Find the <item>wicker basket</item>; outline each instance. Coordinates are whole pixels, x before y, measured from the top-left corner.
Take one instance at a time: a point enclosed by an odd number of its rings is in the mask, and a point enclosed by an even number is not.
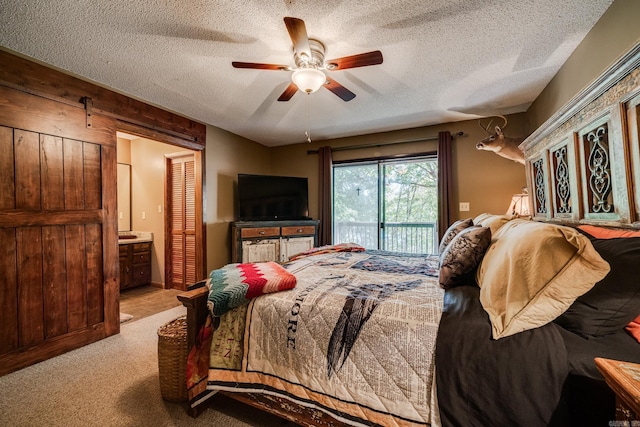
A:
[[[158,329],[158,357],[159,377],[161,393],[164,400],[175,402],[182,402],[187,400],[186,376],[187,354],[188,356],[187,341],[187,325],[186,316],[182,316],[165,324]]]

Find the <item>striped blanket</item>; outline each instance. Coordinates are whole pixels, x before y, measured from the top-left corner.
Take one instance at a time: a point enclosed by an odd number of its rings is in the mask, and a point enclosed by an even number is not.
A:
[[[263,294],[291,289],[296,286],[296,277],[275,262],[265,262],[261,263],[229,264],[220,269],[214,270],[210,273],[210,287],[208,299],[208,308],[213,316],[219,316],[234,308],[243,304],[251,299]]]

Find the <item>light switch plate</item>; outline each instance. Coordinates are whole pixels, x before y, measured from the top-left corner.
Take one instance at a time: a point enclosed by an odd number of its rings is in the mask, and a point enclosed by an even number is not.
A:
[[[465,212],[470,210],[470,206],[469,202],[460,202],[459,205],[459,211],[463,212],[463,211]]]

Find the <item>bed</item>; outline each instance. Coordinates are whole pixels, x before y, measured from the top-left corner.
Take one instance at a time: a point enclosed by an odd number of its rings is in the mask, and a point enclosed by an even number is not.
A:
[[[207,396],[210,390],[254,393],[284,399],[350,425],[363,425],[365,421],[379,425],[429,425],[438,414],[431,398],[435,371],[433,353],[444,293],[438,282],[438,258],[356,250],[322,253],[306,256],[285,264],[284,268],[298,279],[294,289],[262,295],[220,316],[212,340],[207,378],[190,388],[190,397],[192,404]]]
[[[442,237],[439,257],[424,257],[366,251],[321,251],[283,265],[297,279],[295,288],[253,298],[208,323],[207,287],[196,288],[179,297],[188,310],[188,339],[196,363],[191,365],[189,410],[195,414],[210,395],[218,391],[303,425],[460,426],[483,425],[606,425],[615,418],[615,398],[594,364],[595,356],[640,363],[640,284],[636,279],[640,256],[640,70],[639,44],[522,143],[532,216],[527,219],[487,214],[456,221]]]
[[[615,399],[595,367],[594,357],[603,357],[640,363],[640,344],[624,327],[640,314],[640,288],[632,273],[640,258],[640,237],[599,237],[603,227],[579,228],[512,218],[502,215],[483,215],[453,224],[449,231],[454,235],[439,258],[371,251],[339,251],[309,255],[283,265],[297,280],[295,288],[254,297],[216,318],[215,332],[189,338],[205,353],[203,369],[190,384],[189,397],[192,410],[218,390],[304,425],[372,425],[389,426],[462,425],[597,425],[615,419]],[[191,292],[200,296],[180,296],[194,319],[195,306],[202,307],[211,291],[206,287]],[[528,278],[518,260],[536,265]],[[460,268],[459,263],[474,258],[478,261]],[[528,298],[518,294],[526,281]],[[513,262],[505,262],[505,253],[514,253]],[[616,295],[615,303],[608,302],[607,293]],[[535,259],[524,255],[535,252],[539,252]],[[497,304],[490,294],[499,295]]]

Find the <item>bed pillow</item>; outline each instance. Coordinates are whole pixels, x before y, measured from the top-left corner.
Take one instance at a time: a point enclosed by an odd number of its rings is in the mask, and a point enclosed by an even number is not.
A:
[[[512,219],[512,217],[507,215],[499,215],[484,213],[479,215],[473,219],[473,224],[491,228],[491,232],[493,236],[501,227]]]
[[[577,227],[591,236],[595,238],[602,239],[619,238],[640,237],[640,231],[619,229],[606,228],[597,226],[589,225],[581,225]]]
[[[635,319],[626,326],[625,328],[640,344],[640,315],[638,315]]]
[[[473,225],[473,222],[471,218],[463,219],[456,221],[452,224],[448,228],[443,235],[439,245],[439,254],[442,254],[447,246],[455,236],[463,230]]]
[[[612,238],[610,239],[591,239],[591,242],[602,258],[610,264],[612,270],[589,291],[577,299],[556,321],[560,326],[586,338],[599,337],[619,332],[640,313],[640,280],[638,276],[638,271],[640,264],[640,238]]]
[[[462,283],[475,272],[491,241],[491,230],[487,227],[473,226],[463,230],[455,236],[447,246],[441,255],[440,262],[439,283],[442,288],[447,289]]]
[[[588,238],[574,228],[519,219],[514,219],[501,227],[495,235],[477,271],[477,282],[481,288],[480,300],[491,321],[493,338],[498,339],[547,324],[564,312],[578,297],[588,291],[609,272],[609,265],[596,251]]]

